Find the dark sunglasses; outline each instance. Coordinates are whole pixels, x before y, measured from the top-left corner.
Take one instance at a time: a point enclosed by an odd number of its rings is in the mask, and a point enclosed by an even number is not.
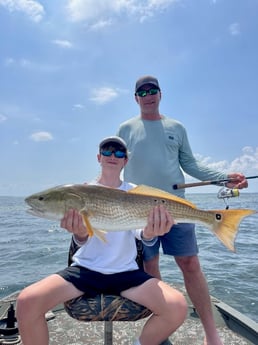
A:
[[[146,94],[152,95],[156,95],[159,91],[159,89],[155,88],[147,90],[141,90],[136,92],[136,95],[140,97],[144,97],[148,95]]]
[[[126,153],[122,151],[118,150],[101,150],[100,154],[101,152],[101,156],[102,155],[106,157],[108,157],[112,156],[113,152],[115,154],[113,155],[117,158],[124,158],[126,157]]]

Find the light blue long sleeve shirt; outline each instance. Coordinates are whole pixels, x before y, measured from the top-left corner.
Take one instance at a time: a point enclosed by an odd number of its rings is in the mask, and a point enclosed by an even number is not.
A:
[[[206,180],[227,179],[227,174],[215,171],[197,161],[193,155],[184,126],[178,121],[163,116],[160,120],[153,121],[145,120],[138,116],[128,120],[120,125],[117,135],[124,139],[127,144],[129,155],[129,159],[124,171],[124,180],[137,184],[144,184],[158,188],[184,198],[184,189],[173,190],[173,185],[185,183],[183,171],[191,176],[200,180]]]

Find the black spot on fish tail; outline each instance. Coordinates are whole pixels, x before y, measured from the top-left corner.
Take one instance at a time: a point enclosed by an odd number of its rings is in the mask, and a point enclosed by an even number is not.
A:
[[[222,218],[221,214],[217,213],[215,216],[217,220],[221,220]]]

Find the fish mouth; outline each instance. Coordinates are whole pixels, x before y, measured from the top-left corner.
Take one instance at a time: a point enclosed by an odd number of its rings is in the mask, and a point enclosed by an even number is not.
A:
[[[45,217],[45,215],[43,211],[38,210],[31,208],[30,208],[26,210],[27,213],[35,216],[41,217]]]
[[[64,217],[63,216],[62,214],[57,214],[53,213],[38,209],[32,208],[30,208],[26,210],[26,214],[27,213],[31,215],[50,220],[54,220],[55,221],[60,220]]]

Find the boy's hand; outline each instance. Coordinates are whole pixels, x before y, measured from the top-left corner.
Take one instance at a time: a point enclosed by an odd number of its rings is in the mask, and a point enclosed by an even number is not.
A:
[[[81,216],[78,212],[77,210],[71,209],[65,213],[63,218],[61,221],[60,226],[65,229],[74,234],[75,238],[80,242],[86,241],[88,237],[88,234],[87,229],[84,224]]]
[[[143,237],[147,240],[157,236],[161,236],[170,231],[171,228],[175,222],[172,216],[169,214],[164,205],[158,205],[153,208],[150,213],[148,217],[147,224],[143,231]]]

